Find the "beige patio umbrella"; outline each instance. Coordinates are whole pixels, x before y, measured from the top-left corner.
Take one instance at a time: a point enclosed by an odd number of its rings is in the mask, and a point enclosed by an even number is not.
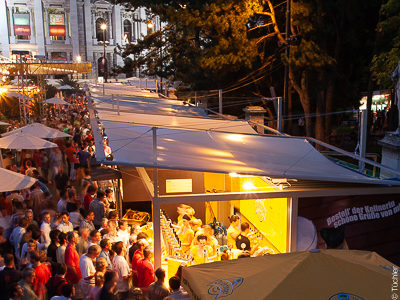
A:
[[[53,98],[46,99],[44,102],[48,104],[63,105],[69,105],[71,104],[65,101],[60,98],[56,97],[51,97]]]
[[[11,124],[4,122],[0,121],[0,126],[6,126]]]
[[[48,141],[22,132],[17,133],[13,134],[0,138],[0,148],[7,149],[14,149],[31,150],[38,149],[53,148],[58,147],[57,144]]]
[[[48,139],[63,138],[70,137],[72,136],[68,134],[53,128],[47,126],[40,123],[32,123],[22,127],[14,130],[3,134],[3,137],[12,135],[17,133],[21,133],[44,139]]]
[[[0,168],[0,192],[5,192],[10,191],[19,190],[31,187],[36,181],[34,178],[17,173],[3,168]]]
[[[75,89],[69,85],[63,85],[57,88],[60,90],[70,90]]]
[[[318,250],[265,256],[252,258],[248,258],[197,265],[183,268],[182,284],[193,299],[227,299],[238,299],[265,300],[288,299],[355,300],[391,299],[392,270],[398,271],[398,267],[374,252],[351,250]]]

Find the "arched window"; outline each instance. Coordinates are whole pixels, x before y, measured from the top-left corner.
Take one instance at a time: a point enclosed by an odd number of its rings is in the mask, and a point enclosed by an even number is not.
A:
[[[108,26],[107,22],[102,18],[98,18],[96,21],[96,39],[99,41],[103,41],[103,39],[107,40],[108,39],[107,36],[108,36],[107,33],[109,29]],[[107,29],[103,31],[101,28],[102,23],[107,25]],[[104,36],[105,34],[105,38]]]
[[[123,25],[123,30],[124,34],[123,36],[125,43],[129,43],[132,42],[132,23],[128,20],[124,20]]]

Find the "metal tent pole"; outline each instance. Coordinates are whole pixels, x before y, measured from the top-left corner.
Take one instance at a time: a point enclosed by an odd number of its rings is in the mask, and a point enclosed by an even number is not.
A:
[[[152,203],[153,226],[154,238],[154,269],[161,267],[161,234],[160,229],[161,231],[160,222],[160,204],[158,194],[158,169],[155,167],[153,170],[154,192],[154,195]],[[153,126],[153,160],[154,166],[158,165],[157,164],[157,128]]]

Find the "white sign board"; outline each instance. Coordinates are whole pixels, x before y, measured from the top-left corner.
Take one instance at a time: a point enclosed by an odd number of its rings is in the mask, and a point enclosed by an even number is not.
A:
[[[192,179],[170,179],[166,180],[166,193],[191,193],[192,191]]]

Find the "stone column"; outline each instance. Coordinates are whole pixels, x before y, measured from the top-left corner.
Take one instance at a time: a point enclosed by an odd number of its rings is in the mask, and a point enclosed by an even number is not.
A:
[[[85,0],[84,3],[84,11],[85,27],[86,53],[87,61],[89,62],[93,62],[93,47],[92,28],[92,24],[91,7],[90,0]]]
[[[45,36],[46,44],[49,45],[51,44],[50,33],[50,20],[48,10],[48,8],[45,8],[45,15],[44,17],[46,21],[45,28],[46,34]],[[49,58],[51,58],[50,55]]]
[[[36,41],[38,49],[38,54],[41,55],[45,55],[45,43],[43,27],[43,18],[42,5],[41,0],[34,0],[34,11],[35,23]]]
[[[0,36],[0,50],[2,55],[6,57],[10,57],[9,44],[9,35],[7,18],[6,5],[6,1],[1,1],[0,4],[0,32],[3,32]],[[13,29],[12,27],[12,31],[13,33]]]
[[[398,171],[400,171],[400,135],[394,132],[387,132],[382,140],[378,141],[378,144],[382,146],[382,157],[381,164],[389,167]],[[386,170],[381,170],[380,175],[383,178],[400,178],[400,176],[393,174]]]
[[[33,25],[34,24],[32,16],[32,13],[34,8],[29,8],[29,13],[30,27],[31,33],[30,38],[30,42],[31,44],[35,44],[36,42],[36,30]]]
[[[10,39],[10,44],[14,44],[15,42],[15,35],[14,28],[13,11],[13,7],[11,6],[9,7],[10,17],[10,28],[11,26],[10,30],[11,34]]]
[[[79,40],[78,23],[78,19],[77,4],[76,0],[70,0],[70,21],[71,35],[72,55],[74,60],[79,54]]]
[[[264,125],[264,118],[266,111],[263,107],[257,106],[248,106],[242,110],[245,112],[245,120],[253,122],[259,124]],[[254,128],[256,126],[256,128],[257,132],[263,134],[265,129],[261,126],[257,126],[251,123],[249,124]]]
[[[121,9],[120,5],[114,5],[113,10],[113,19],[112,17],[113,25],[113,30],[112,34],[114,39],[115,44],[123,45],[122,44],[121,31]]]

